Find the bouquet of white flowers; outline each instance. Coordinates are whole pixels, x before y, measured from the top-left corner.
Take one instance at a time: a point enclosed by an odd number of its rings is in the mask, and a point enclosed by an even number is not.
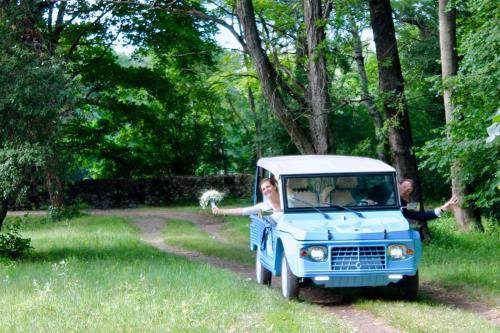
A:
[[[209,205],[213,208],[219,203],[223,200],[224,195],[218,191],[213,189],[205,191],[201,196],[200,199],[200,204],[201,208],[206,209]]]

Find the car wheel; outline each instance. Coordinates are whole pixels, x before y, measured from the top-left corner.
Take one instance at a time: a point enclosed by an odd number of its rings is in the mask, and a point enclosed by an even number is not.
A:
[[[297,277],[292,273],[289,267],[287,260],[285,256],[282,257],[281,273],[282,295],[287,299],[295,299],[298,297],[299,289],[299,281]]]
[[[261,263],[260,258],[260,249],[258,249],[256,253],[255,269],[256,275],[256,280],[258,284],[265,285],[271,285],[272,276],[271,272],[264,267]]]
[[[418,270],[415,275],[411,276],[405,275],[401,281],[399,281],[396,287],[398,291],[400,298],[405,299],[403,300],[411,301],[415,299],[417,297],[419,285]]]

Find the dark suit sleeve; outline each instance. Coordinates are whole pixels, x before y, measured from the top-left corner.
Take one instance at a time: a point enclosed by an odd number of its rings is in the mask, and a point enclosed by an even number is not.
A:
[[[440,216],[436,215],[434,210],[428,211],[420,211],[410,210],[406,208],[407,204],[407,202],[402,198],[400,198],[402,206],[403,206],[402,211],[403,216],[408,219],[411,219],[421,221],[425,221],[435,219],[439,217]]]
[[[402,211],[404,217],[408,219],[410,219],[422,221],[430,220],[438,218],[439,217],[435,214],[434,210],[430,211],[422,211],[408,210],[407,208],[403,208]]]

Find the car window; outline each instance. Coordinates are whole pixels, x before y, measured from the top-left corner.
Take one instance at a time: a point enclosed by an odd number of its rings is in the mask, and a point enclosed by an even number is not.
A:
[[[396,199],[394,178],[392,174],[361,174],[357,175],[340,175],[289,177],[284,178],[286,192],[285,195],[286,207],[290,209],[312,207],[335,208],[335,206],[355,207],[367,207],[378,208],[390,206],[395,206],[397,203]]]

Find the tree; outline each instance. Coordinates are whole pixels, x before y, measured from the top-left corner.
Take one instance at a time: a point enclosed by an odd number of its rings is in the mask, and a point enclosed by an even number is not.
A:
[[[282,155],[297,152],[295,147],[290,141],[288,134],[281,126],[275,126],[278,122],[268,105],[259,88],[259,81],[247,55],[233,50],[224,50],[219,59],[218,70],[213,73],[209,79],[211,94],[220,96],[220,100],[224,101],[222,108],[230,111],[225,113],[230,115],[232,119],[225,119],[223,128],[219,130],[224,132],[228,155],[232,157],[230,172],[240,172],[253,173],[257,159],[263,156]]]
[[[261,84],[261,88],[271,108],[287,131],[296,146],[301,153],[314,153],[315,149],[307,132],[303,130],[295,120],[293,116],[293,112],[287,105],[285,98],[291,92],[288,87],[274,67],[262,47],[258,29],[257,29],[252,1],[250,0],[239,0],[237,3],[237,14],[243,28],[245,41],[244,47],[251,57]],[[293,97],[301,100],[303,106],[305,104],[302,98],[294,96]]]
[[[309,123],[310,131],[314,148],[317,154],[325,154],[331,151],[329,147],[329,113],[330,105],[328,89],[328,80],[324,50],[326,41],[325,34],[326,17],[323,16],[322,0],[311,0],[309,1],[303,1],[304,9],[304,21],[306,29],[307,43],[308,75],[308,90],[307,95],[310,99],[309,104],[311,114]]]
[[[36,19],[32,16],[31,7],[26,4],[27,8],[20,8],[15,4],[4,4],[0,8],[0,33],[3,37],[0,41],[0,103],[0,163],[0,198],[2,202],[0,213],[0,227],[7,211],[9,203],[22,198],[29,183],[34,181],[39,174],[47,175],[52,166],[54,156],[60,153],[57,138],[63,122],[70,116],[74,99],[74,83],[67,74],[67,69],[61,59],[49,57],[43,46],[43,39],[35,24]]]
[[[388,128],[388,138],[391,149],[392,156],[398,176],[402,179],[413,179],[416,185],[412,199],[422,202],[416,158],[412,150],[413,144],[407,107],[404,94],[404,82],[399,57],[390,0],[369,0],[371,24],[374,36],[378,66],[379,84],[382,95],[382,102]],[[421,230],[424,237],[429,235],[427,224],[424,221],[421,225]]]
[[[50,55],[61,55],[72,64],[72,75],[81,78],[83,89],[77,113],[66,125],[61,136],[65,151],[69,152],[79,161],[70,169],[75,177],[127,177],[156,176],[176,174],[194,174],[208,163],[212,164],[214,172],[226,169],[229,164],[224,141],[224,132],[218,128],[225,113],[220,110],[220,101],[209,93],[206,78],[214,65],[213,59],[218,50],[211,38],[215,30],[213,23],[199,20],[190,16],[143,6],[129,2],[123,4],[117,1],[41,1],[37,8],[39,20],[38,26],[46,38]],[[135,55],[118,57],[112,49],[118,38],[123,42],[134,45]],[[201,6],[192,3],[189,8],[202,11]],[[176,8],[186,8],[181,3]]]
[[[370,94],[368,86],[369,85],[365,67],[365,62],[363,54],[363,47],[357,24],[353,16],[349,14],[349,30],[352,36],[352,40],[351,41],[360,81],[360,89],[361,93],[360,95],[362,102],[367,109],[372,119],[374,125],[377,144],[377,155],[380,160],[389,161],[385,155],[385,143],[386,141],[383,134],[383,119],[375,103],[373,96]]]
[[[439,26],[440,42],[441,58],[442,76],[444,84],[443,98],[447,125],[453,121],[454,113],[454,108],[451,97],[452,92],[448,82],[449,78],[457,75],[458,69],[458,59],[456,49],[457,45],[456,40],[456,12],[454,8],[449,8],[449,0],[439,0]],[[452,165],[451,171],[452,187],[452,194],[456,196],[459,200],[458,206],[454,207],[453,211],[458,224],[463,230],[481,228],[480,220],[475,215],[472,206],[464,207],[464,197],[473,191],[459,178],[460,160],[455,160]],[[458,141],[449,134],[449,141]]]
[[[482,215],[492,218],[497,221],[500,217],[500,197],[499,193],[500,175],[500,141],[485,142],[486,129],[491,123],[491,117],[500,104],[500,96],[498,92],[500,73],[500,64],[497,59],[500,46],[500,27],[497,23],[498,7],[496,3],[487,0],[473,1],[468,0],[460,3],[457,19],[457,47],[459,63],[457,76],[448,77],[445,87],[452,90],[451,100],[454,107],[454,114],[451,122],[439,137],[426,143],[419,153],[425,162],[422,166],[450,178],[450,168],[456,160],[460,160],[460,169],[455,169],[462,182],[471,186],[475,191],[465,196],[465,205],[473,205],[479,209]],[[461,139],[459,143],[447,139],[447,135]]]
[[[328,137],[329,131],[328,115],[330,107],[326,66],[324,55],[325,39],[324,28],[328,10],[323,13],[321,1],[304,1],[304,23],[306,27],[306,37],[305,41],[307,52],[308,72],[307,92],[294,90],[283,78],[276,68],[279,64],[273,65],[262,47],[258,29],[256,23],[252,0],[237,0],[237,14],[243,28],[245,44],[244,48],[249,54],[256,69],[265,96],[269,103],[271,108],[287,131],[300,152],[304,154],[309,153],[324,154],[332,151],[332,144]],[[306,114],[309,119],[309,128],[305,131],[294,118],[297,113]],[[290,105],[289,99],[298,104],[298,109],[294,110]]]

